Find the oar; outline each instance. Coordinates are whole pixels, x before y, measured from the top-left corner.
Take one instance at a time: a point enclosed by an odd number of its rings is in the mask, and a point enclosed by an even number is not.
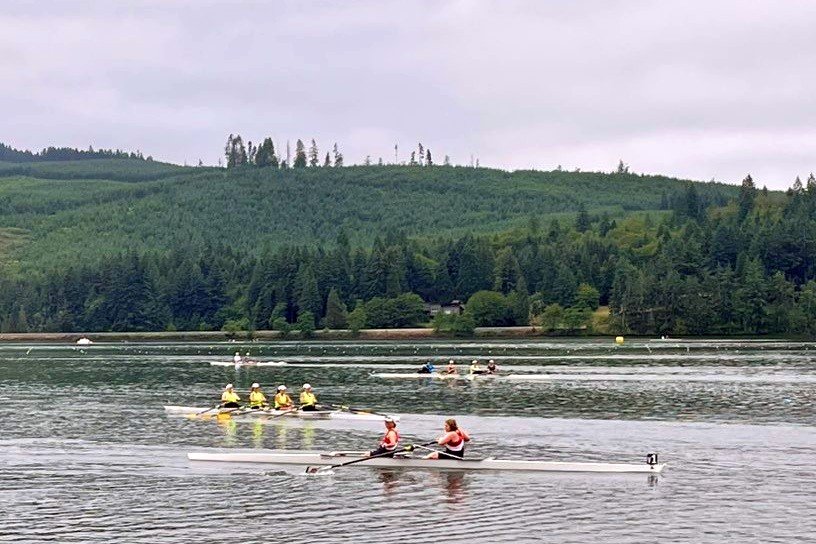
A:
[[[330,471],[333,469],[367,461],[376,458],[388,456],[393,456],[398,450],[387,452],[371,456],[364,457],[338,464],[326,466],[307,466],[306,470],[306,474],[318,474],[322,472]],[[417,446],[412,445],[409,445],[402,448],[401,451],[410,452]],[[435,443],[435,441],[426,443],[427,446]]]
[[[300,411],[300,407],[296,407],[295,409],[289,410],[285,410],[264,419],[264,421],[268,421],[269,420],[278,418],[289,414],[293,414],[299,411]]]
[[[265,407],[257,408],[247,407],[247,406],[240,408],[238,413],[232,413],[229,415],[237,417],[241,415],[259,413],[263,412],[265,413],[269,411],[269,407],[267,404]]]
[[[350,407],[351,406],[329,404],[327,405],[336,408],[340,410],[345,410],[354,413],[361,413],[375,415],[385,417],[392,417],[388,414],[387,414],[366,409]]]
[[[427,445],[436,444],[436,441],[423,445],[416,445],[413,447],[418,447],[429,451],[434,452],[441,456],[444,456],[448,458],[458,460],[462,460],[463,458],[447,453],[448,452],[441,451],[426,447]]]
[[[221,405],[214,406],[216,407],[206,409],[197,413],[191,414],[186,414],[186,417],[192,419],[200,417],[207,413],[212,411],[221,408]]]

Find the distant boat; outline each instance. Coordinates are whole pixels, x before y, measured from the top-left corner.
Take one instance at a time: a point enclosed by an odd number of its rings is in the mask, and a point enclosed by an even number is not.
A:
[[[88,338],[83,336],[79,339],[76,342],[77,345],[90,345],[94,343],[89,339]]]

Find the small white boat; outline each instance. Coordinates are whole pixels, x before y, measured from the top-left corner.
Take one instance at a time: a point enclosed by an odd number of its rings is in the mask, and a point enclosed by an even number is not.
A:
[[[272,362],[266,362],[250,361],[245,363],[243,362],[239,363],[220,361],[210,361],[210,366],[238,367],[267,367],[284,366],[288,364],[284,361]]]
[[[538,472],[628,473],[640,473],[659,474],[665,466],[653,458],[651,463],[603,463],[532,460],[498,459],[492,457],[482,458],[467,458],[463,460],[445,459],[429,460],[422,457],[405,454],[391,458],[383,457],[374,458],[349,465],[359,467],[375,467],[447,470],[513,471]],[[234,453],[212,452],[202,452],[188,453],[188,459],[192,461],[240,463],[255,463],[285,465],[311,465],[330,466],[365,458],[365,452],[327,452],[273,450],[265,453],[243,451]]]
[[[80,337],[76,342],[77,345],[90,345],[94,343],[91,340],[86,337]]]
[[[382,372],[370,374],[373,377],[387,379],[429,379],[452,380],[466,380],[489,379],[495,379],[501,377],[499,374],[466,374],[450,373],[452,374],[438,372],[428,373],[391,373]]]
[[[321,420],[332,419],[358,421],[383,421],[385,416],[360,411],[330,410],[302,411],[303,410],[281,411],[270,409],[261,409],[257,410],[245,409],[213,408],[209,410],[205,407],[167,405],[163,408],[167,415],[188,417],[199,414],[207,418],[216,416],[242,418],[250,420],[288,419],[293,418],[311,420]],[[399,416],[390,416],[394,421],[399,421]]]

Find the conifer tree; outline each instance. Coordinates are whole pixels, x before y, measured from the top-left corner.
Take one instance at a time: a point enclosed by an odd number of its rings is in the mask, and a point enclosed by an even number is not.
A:
[[[426,155],[425,162],[426,166],[433,166],[433,162],[430,148],[426,150]]]
[[[330,329],[344,329],[347,325],[348,315],[347,308],[340,298],[337,289],[333,288],[332,287],[327,298],[326,307],[325,326]]]
[[[318,148],[314,139],[312,139],[311,144],[309,150],[309,167],[315,167],[319,166],[319,155]]]
[[[331,167],[331,161],[329,152],[327,152],[325,156],[325,161],[324,159],[323,167]]]
[[[305,168],[307,165],[307,158],[304,143],[299,138],[296,143],[295,158],[293,164],[293,168]]]
[[[333,147],[334,159],[334,167],[343,167],[343,156],[341,152],[339,150],[337,143],[335,143]]]

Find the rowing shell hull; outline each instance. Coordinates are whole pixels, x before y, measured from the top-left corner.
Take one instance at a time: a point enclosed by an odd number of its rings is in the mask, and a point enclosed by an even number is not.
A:
[[[388,379],[427,379],[456,380],[495,379],[501,376],[494,374],[456,374],[434,373],[371,373],[372,377]]]
[[[237,366],[234,362],[215,361],[211,361],[209,364],[212,366],[235,367],[268,367],[285,366],[288,364],[282,361],[276,362],[268,362],[246,363],[239,363]]]
[[[406,458],[375,458],[348,466],[414,469],[500,471],[541,472],[598,473],[640,473],[659,474],[666,464],[642,464],[563,462],[524,460],[507,460],[491,458],[456,460],[427,460],[420,457],[408,457]],[[196,452],[187,454],[190,461],[240,463],[259,463],[259,464],[328,466],[363,458],[359,454],[343,455],[320,453],[259,453],[255,452],[233,453],[213,453]]]
[[[357,421],[369,421],[382,422],[384,417],[379,415],[364,413],[353,413],[345,411],[296,411],[284,414],[283,412],[271,410],[254,410],[252,411],[237,411],[234,417],[239,418],[255,419],[256,418],[265,419],[269,418],[280,419],[295,418],[313,420],[320,420],[331,419]],[[185,416],[206,413],[201,415],[217,416],[219,412],[215,410],[207,411],[207,407],[175,406],[164,406],[165,413],[169,415]],[[235,411],[227,409],[220,412],[231,414]],[[391,416],[395,421],[399,421],[399,416]]]

